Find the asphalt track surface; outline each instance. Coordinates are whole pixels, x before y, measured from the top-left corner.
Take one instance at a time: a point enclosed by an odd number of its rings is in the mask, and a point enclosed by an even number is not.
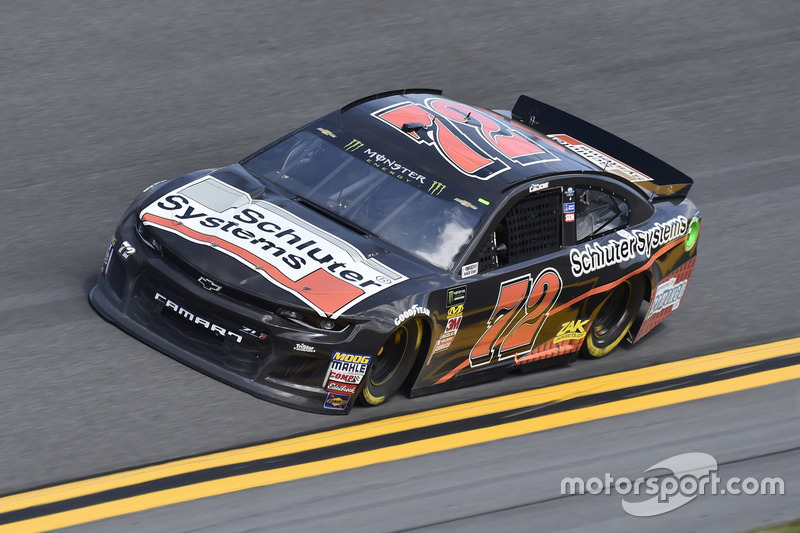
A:
[[[0,229],[0,428],[0,493],[7,493],[134,466],[586,377],[798,336],[799,195],[800,5],[795,1],[735,2],[631,1],[606,2],[404,2],[393,7],[369,2],[296,2],[270,6],[263,2],[5,2],[0,5]],[[227,165],[285,132],[358,97],[388,89],[418,86],[442,88],[447,96],[492,108],[508,108],[524,92],[593,122],[653,152],[696,179],[691,196],[703,212],[699,261],[680,309],[641,343],[607,358],[412,400],[397,396],[379,409],[358,409],[345,419],[303,413],[259,401],[187,368],[141,344],[100,319],[85,300],[120,212],[148,184],[192,170]],[[559,499],[559,479],[604,470],[635,474],[670,456],[695,451],[712,454],[732,475],[785,477],[788,494],[759,501],[712,496],[658,518],[636,519],[635,526],[658,529],[734,531],[795,518],[800,507],[800,453],[787,451],[800,433],[798,382],[788,383],[354,471],[342,476],[325,476],[120,518],[114,527],[231,530],[322,525],[335,514],[353,530],[519,528],[531,524],[551,530],[633,529],[615,496]],[[261,505],[266,497],[280,514]]]

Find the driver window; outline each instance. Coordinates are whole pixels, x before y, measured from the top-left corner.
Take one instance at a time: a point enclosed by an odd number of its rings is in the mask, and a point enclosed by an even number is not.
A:
[[[579,243],[594,237],[616,230],[624,228],[629,224],[629,208],[627,203],[622,199],[602,190],[585,187],[576,189],[576,241]]]

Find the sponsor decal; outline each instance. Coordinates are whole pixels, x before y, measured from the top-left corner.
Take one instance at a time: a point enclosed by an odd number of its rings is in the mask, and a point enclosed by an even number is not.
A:
[[[646,318],[647,318],[668,308],[671,307],[673,311],[678,308],[689,280],[677,281],[675,277],[671,277],[658,285],[652,302]]]
[[[457,316],[448,319],[444,335],[453,336],[456,334],[459,328],[462,321],[462,316]]]
[[[189,322],[200,326],[222,337],[231,337],[238,343],[242,343],[242,336],[238,334],[197,315],[161,294],[157,292],[154,297],[154,299],[164,305],[165,308],[170,310],[182,317]]]
[[[562,323],[561,327],[559,331],[552,341],[554,344],[562,342],[566,340],[576,340],[583,339],[586,334],[586,327],[589,321],[588,319],[584,320],[575,320]]]
[[[116,237],[112,235],[112,238],[108,247],[100,270],[101,274],[105,274],[106,271],[115,247],[116,241]]]
[[[346,151],[350,152],[355,151],[364,146],[364,143],[354,138],[343,147],[345,151]]]
[[[332,138],[336,138],[336,135],[331,131],[325,128],[320,127],[316,129],[318,131],[324,135],[325,135]]]
[[[324,403],[324,408],[342,410],[346,408],[352,395],[346,395],[337,393],[329,392]]]
[[[449,307],[459,304],[465,303],[467,290],[466,286],[460,286],[447,290],[447,300],[446,304],[448,308]]]
[[[402,179],[405,178],[406,182],[415,181],[422,185],[425,185],[426,176],[420,174],[407,168],[396,160],[369,148],[365,148],[364,152],[367,156],[366,162],[376,167],[389,174]],[[443,187],[437,191],[440,193],[446,187]]]
[[[545,182],[543,183],[537,183],[531,184],[529,188],[529,192],[532,193],[547,189],[549,186],[549,182]]]
[[[414,304],[412,307],[404,312],[395,319],[394,322],[396,326],[400,326],[404,321],[413,316],[421,314],[425,315],[430,316],[430,312],[429,309]]]
[[[445,329],[444,331],[435,345],[432,353],[436,353],[445,350],[450,347],[457,333],[463,318],[460,313],[463,309],[463,305],[458,305],[453,307],[448,310],[448,318]],[[459,316],[454,316],[449,313],[452,312],[459,311]]]
[[[294,350],[302,352],[310,353],[314,353],[316,351],[314,347],[307,345],[303,343],[296,343],[294,347]]]
[[[563,212],[566,213],[575,213],[575,202],[565,202],[563,205]]]
[[[357,386],[365,375],[368,369],[372,357],[368,355],[354,354],[336,351],[332,354],[330,364],[324,381],[326,389],[331,380],[343,384],[351,384]]]
[[[565,134],[553,134],[548,137],[596,165],[607,172],[615,174],[632,182],[651,181],[651,178],[641,173],[629,166],[612,157],[581,142]]]
[[[575,214],[573,213],[565,213],[564,216],[564,220],[566,223],[570,223],[575,221]]]
[[[277,206],[261,200],[254,201],[245,193],[207,175],[161,197],[142,210],[141,217],[144,224],[174,233],[190,241],[210,247],[252,268],[270,282],[305,302],[321,316],[335,318],[360,301],[407,279],[373,258],[368,259],[354,246]]]
[[[201,277],[197,280],[201,286],[205,289],[212,292],[219,292],[223,287],[212,280],[206,277]]]
[[[466,278],[478,274],[479,263],[475,262],[476,263],[469,264],[462,267],[462,278]]]
[[[354,395],[359,385],[350,383],[342,383],[335,381],[330,380],[327,385],[325,389],[329,392],[339,393],[349,395]]]
[[[438,340],[433,349],[432,354],[434,354],[445,350],[449,348],[454,340],[454,336],[450,336],[446,337],[443,337]]]
[[[427,192],[433,196],[438,196],[446,187],[446,185],[438,181],[433,181]]]
[[[464,308],[463,304],[459,304],[452,307],[448,308],[447,313],[447,317],[451,317],[463,314],[463,308]]]
[[[470,202],[459,198],[454,198],[454,201],[465,207],[474,210],[478,210],[477,206],[476,206]]]
[[[461,173],[480,180],[488,180],[510,169],[513,165],[524,166],[560,160],[544,146],[550,142],[537,138],[534,132],[515,128],[496,114],[439,97],[431,97],[420,103],[405,101],[388,106],[372,113],[373,117],[383,122],[415,143],[435,150],[444,160]]]
[[[664,223],[656,223],[652,228],[645,230],[634,230],[630,232],[623,230],[617,231],[618,240],[610,240],[604,244],[590,243],[571,249],[569,254],[572,274],[577,277],[611,266],[631,261],[639,257],[648,258],[662,246],[683,236],[688,226],[688,220],[682,216],[678,216]]]
[[[142,192],[142,194],[147,192],[159,185],[165,182],[167,180],[162,180],[152,184],[145,188]]]

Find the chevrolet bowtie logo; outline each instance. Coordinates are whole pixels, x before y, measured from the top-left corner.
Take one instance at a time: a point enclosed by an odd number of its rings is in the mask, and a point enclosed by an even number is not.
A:
[[[210,291],[217,292],[221,290],[222,286],[216,283],[212,280],[208,278],[204,277],[199,277],[198,281],[203,288]]]

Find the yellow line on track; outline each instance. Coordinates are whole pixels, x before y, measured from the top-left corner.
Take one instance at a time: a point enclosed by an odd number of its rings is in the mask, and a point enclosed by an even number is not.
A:
[[[788,340],[715,354],[493,398],[285,440],[197,457],[32,491],[0,498],[0,513],[51,503],[190,472],[326,447],[337,444],[478,416],[687,376],[800,352],[800,337]],[[142,495],[15,523],[1,528],[12,530],[51,529],[220,494],[434,452],[652,408],[800,378],[800,366],[793,366],[708,384],[668,391],[476,430],[469,431],[357,454],[212,481]]]

